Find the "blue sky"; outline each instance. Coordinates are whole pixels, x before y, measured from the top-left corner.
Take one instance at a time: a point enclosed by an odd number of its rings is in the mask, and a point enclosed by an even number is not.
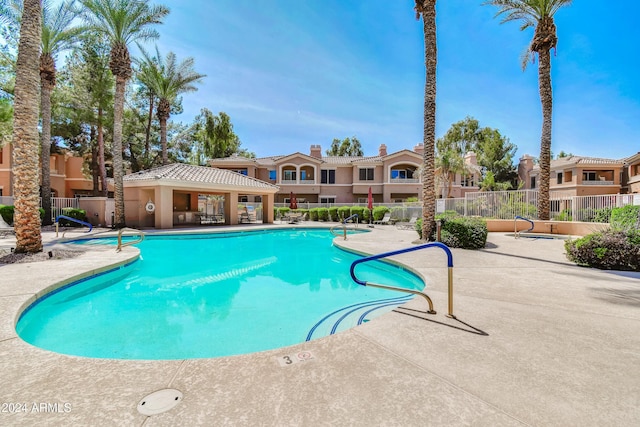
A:
[[[366,155],[376,155],[380,144],[386,144],[390,153],[422,142],[424,81],[425,76],[422,23],[414,18],[413,0],[163,0],[172,12],[158,29],[161,35],[156,42],[162,54],[172,51],[181,59],[194,56],[196,70],[207,75],[197,92],[183,95],[184,112],[171,119],[190,123],[202,108],[228,113],[243,146],[260,157],[296,152],[309,153],[310,144],[319,144],[327,150],[333,138],[358,137]],[[638,31],[634,24],[640,14],[640,1],[619,0],[613,8],[610,2],[599,0],[577,0],[555,14],[559,40],[556,56],[552,57],[552,80],[554,100],[552,151],[619,159],[640,152],[640,95]],[[498,129],[518,147],[516,155],[539,154],[541,116],[536,63],[522,71],[519,58],[533,35],[533,30],[520,31],[518,22],[500,24],[493,7],[481,6],[482,0],[439,0],[437,6],[438,65],[437,74],[437,137],[442,136],[453,123],[472,115],[481,125]]]

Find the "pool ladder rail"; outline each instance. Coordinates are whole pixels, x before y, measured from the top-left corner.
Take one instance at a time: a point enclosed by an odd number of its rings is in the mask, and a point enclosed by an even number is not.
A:
[[[120,252],[123,247],[129,246],[140,243],[144,240],[144,232],[137,229],[124,227],[118,230],[117,245],[116,252]],[[123,232],[127,231],[140,234],[138,239],[122,243]]]
[[[354,214],[346,218],[340,223],[331,227],[329,231],[335,236],[338,237],[341,235],[335,231],[335,228],[342,226],[342,234],[344,238],[344,240],[347,240],[347,230],[348,230],[346,225],[349,220],[352,220],[353,223],[355,223],[355,228],[359,227],[358,226],[358,214]]]
[[[427,314],[436,314],[431,298],[425,292],[404,288],[391,286],[368,282],[361,280],[356,277],[355,270],[356,266],[363,263],[401,254],[433,247],[437,247],[443,250],[447,254],[448,274],[448,314],[445,316],[454,319],[457,317],[453,314],[453,259],[451,251],[447,246],[439,242],[432,242],[417,246],[383,253],[375,255],[364,257],[355,261],[351,264],[350,271],[352,280],[362,286],[368,286],[418,295],[426,299],[429,307]]]
[[[520,216],[515,216],[514,221],[514,236],[516,239],[520,237],[520,233],[523,232],[528,232],[533,230],[534,228],[534,222],[531,220],[527,218]],[[531,225],[529,229],[525,230],[518,231],[517,228],[517,220],[521,220],[529,222]]]
[[[62,219],[68,220],[68,221],[77,223],[84,226],[88,227],[90,229],[86,232],[89,233],[92,231],[93,227],[90,223],[65,215],[58,215],[55,220],[56,238],[59,236],[59,220]],[[65,230],[63,233],[62,237],[64,238],[65,233],[69,230]]]

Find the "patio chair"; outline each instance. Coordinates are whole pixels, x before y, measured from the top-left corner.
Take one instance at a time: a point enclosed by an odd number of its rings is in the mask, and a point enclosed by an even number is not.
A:
[[[391,221],[391,217],[390,213],[385,213],[384,217],[380,220],[376,221],[374,221],[374,224],[379,224],[383,225],[392,223]]]
[[[413,215],[408,222],[401,222],[396,224],[397,229],[402,229],[413,230],[415,227],[418,218],[417,215]]]

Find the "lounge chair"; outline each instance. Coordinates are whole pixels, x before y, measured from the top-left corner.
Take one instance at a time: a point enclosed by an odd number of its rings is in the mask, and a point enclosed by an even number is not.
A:
[[[408,222],[401,222],[396,224],[397,229],[404,229],[413,230],[415,227],[418,218],[417,215],[413,215]]]
[[[374,220],[374,224],[381,224],[381,225],[393,223],[391,221],[391,217],[390,213],[385,213],[384,217],[381,220],[375,221]]]
[[[13,227],[8,225],[0,216],[0,236],[1,234],[3,239],[4,238],[9,234],[15,234],[15,231]]]

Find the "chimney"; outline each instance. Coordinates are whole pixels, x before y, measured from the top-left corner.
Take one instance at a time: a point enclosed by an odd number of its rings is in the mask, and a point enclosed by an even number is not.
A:
[[[385,144],[381,144],[379,148],[379,156],[382,157],[387,155],[387,146]]]
[[[464,161],[466,164],[473,165],[477,165],[477,157],[474,151],[468,151],[464,157]]]
[[[419,143],[414,146],[414,152],[419,153],[417,154],[423,155],[424,153],[424,145],[423,143]]]
[[[321,146],[319,145],[311,145],[310,154],[310,156],[320,159],[322,158],[322,153]]]

